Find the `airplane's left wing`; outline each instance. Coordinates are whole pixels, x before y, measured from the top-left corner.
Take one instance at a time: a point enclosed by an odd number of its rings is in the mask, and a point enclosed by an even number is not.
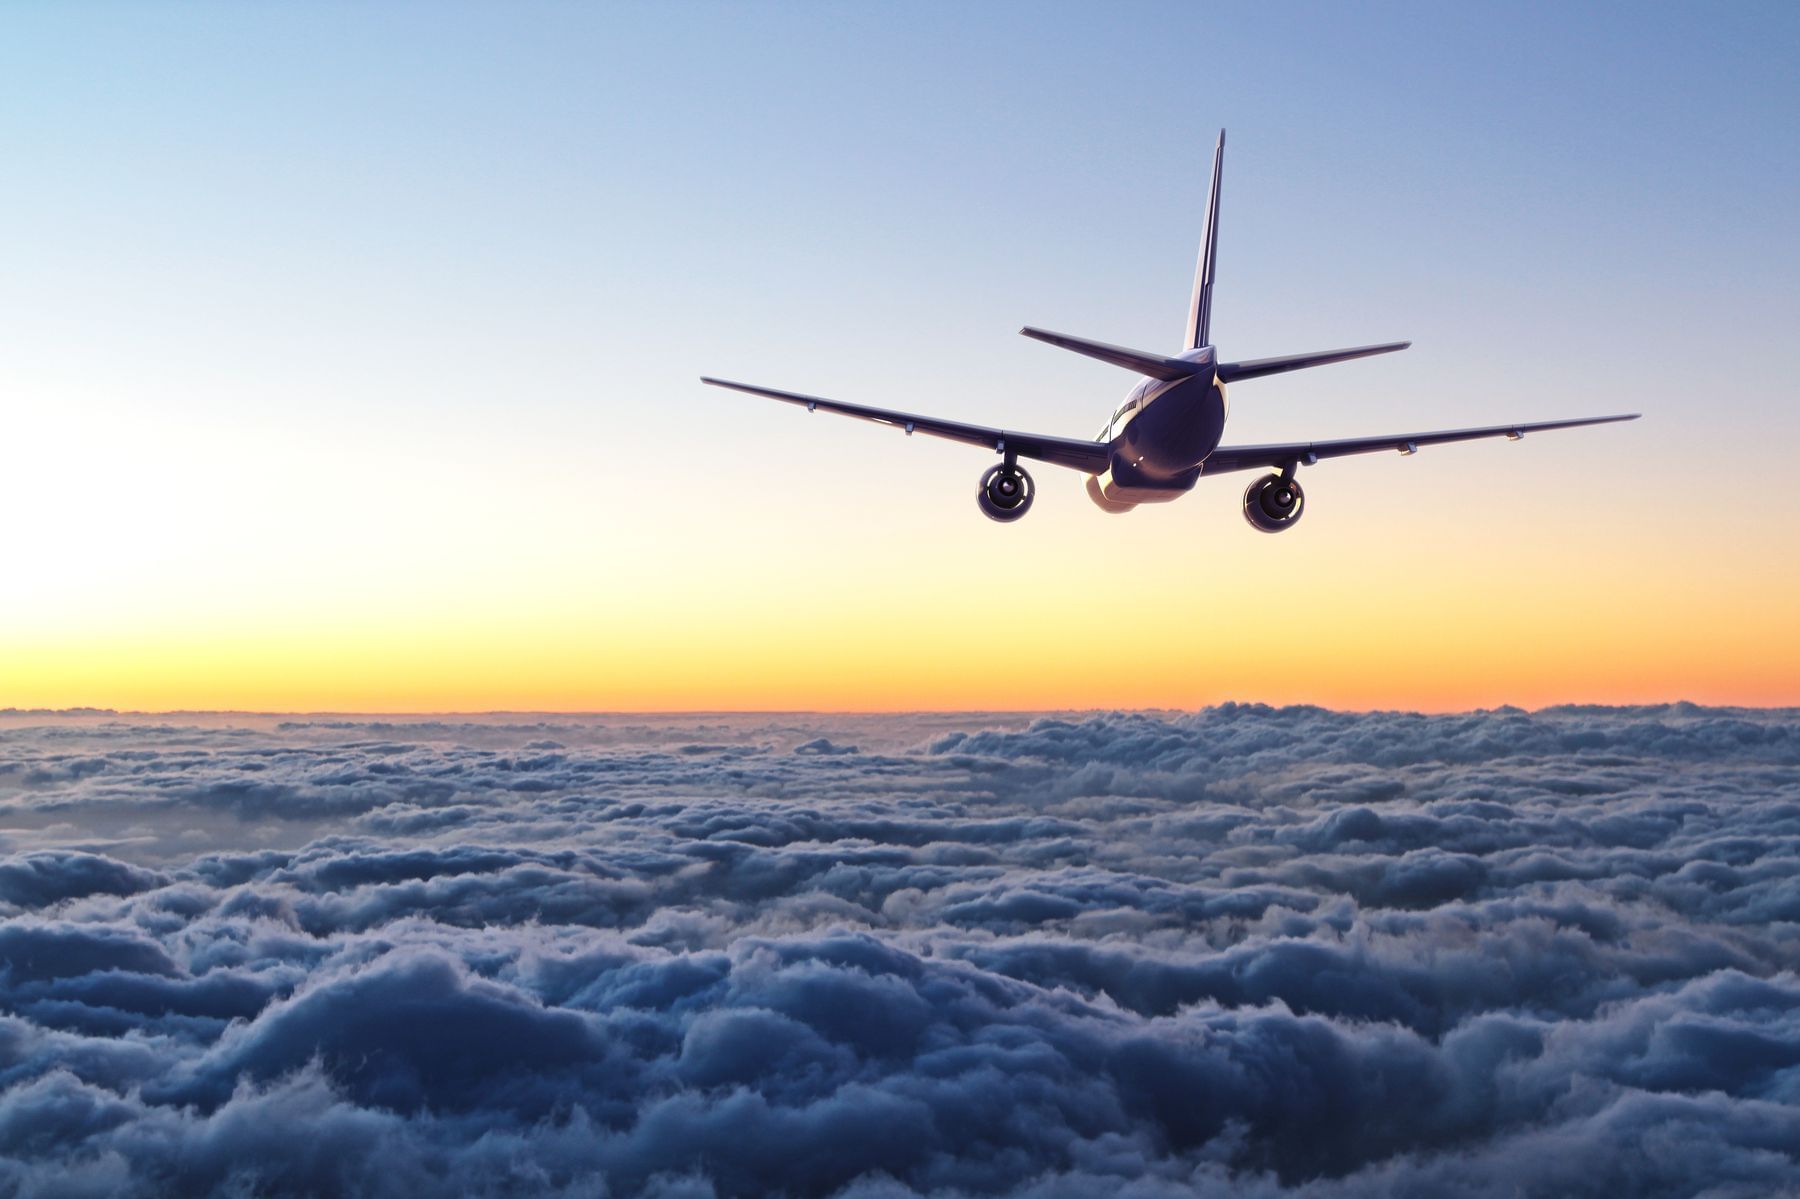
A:
[[[1107,470],[1111,455],[1106,443],[1015,432],[903,412],[836,401],[825,398],[703,377],[704,383],[807,407],[811,411],[821,410],[896,427],[910,434],[914,432],[986,448],[997,453],[1015,453],[1020,457],[1096,474]]]
[[[1304,465],[1322,459],[1382,451],[1396,451],[1408,455],[1422,446],[1496,437],[1518,440],[1528,433],[1639,419],[1639,413],[1546,422],[1500,425],[1487,427],[1303,443],[1237,447],[1221,446],[1205,460],[1203,475],[1259,468],[1284,469],[1290,461]]]

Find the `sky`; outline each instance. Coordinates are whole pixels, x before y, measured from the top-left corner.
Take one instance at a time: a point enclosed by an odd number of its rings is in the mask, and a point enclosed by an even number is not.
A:
[[[0,593],[0,706],[363,711],[1190,707],[1229,699],[1432,710],[1565,701],[1800,704],[1800,477],[1786,462],[1800,430],[1792,389],[1800,308],[1800,174],[1792,134],[1800,19],[1791,5],[712,5],[37,5],[0,12],[0,377],[8,567]],[[1407,353],[1234,386],[1228,442],[1309,439],[1633,410],[1637,424],[1318,465],[1305,472],[1307,519],[1280,538],[1255,534],[1238,515],[1243,477],[1203,482],[1181,502],[1113,518],[1090,505],[1076,475],[1044,466],[1030,517],[1001,527],[975,509],[981,453],[700,387],[703,373],[1046,433],[1090,436],[1133,381],[1122,372],[1015,336],[1024,323],[1152,349],[1178,344],[1212,147],[1228,127],[1213,333],[1228,360],[1411,337]]]
[[[800,1199],[1244,1199],[1727,1199],[1794,1194],[1800,1168],[1800,730],[1795,713],[1667,706],[1419,715],[1222,704],[1193,714],[1107,713],[1062,720],[930,715],[0,718],[0,1192],[23,1197],[540,1195],[694,1199],[782,1195]]]

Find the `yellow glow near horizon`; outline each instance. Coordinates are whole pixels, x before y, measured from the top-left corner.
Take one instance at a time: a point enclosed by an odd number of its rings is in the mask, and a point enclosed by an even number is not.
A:
[[[1040,538],[1106,535],[1085,580],[1019,529],[991,529],[965,521],[970,536],[936,548],[938,569],[921,573],[909,565],[934,553],[925,523],[888,541],[845,541],[826,567],[785,562],[781,547],[640,560],[631,589],[600,563],[573,563],[532,576],[530,587],[480,585],[479,572],[326,593],[330,604],[310,615],[293,595],[232,595],[187,617],[131,606],[3,642],[0,704],[22,707],[102,706],[136,710],[213,709],[280,711],[880,710],[1189,707],[1229,700],[1442,711],[1511,703],[1694,701],[1762,705],[1800,704],[1800,640],[1791,624],[1792,567],[1754,587],[1698,569],[1662,570],[1656,557],[1591,533],[1558,550],[1538,535],[1476,546],[1424,531],[1408,555],[1373,557],[1375,533],[1338,520],[1328,536],[1259,538],[1213,512],[1189,511],[1218,550],[1191,558],[1134,593],[1129,568],[1175,522],[1154,513],[1139,534],[1119,520],[1040,516]],[[1023,546],[1008,571],[984,573],[980,554],[1002,552],[1010,537]]]
[[[692,486],[659,491],[654,471],[594,473],[583,445],[558,456],[484,463],[479,490],[459,466],[477,454],[454,439],[407,464],[297,440],[260,469],[215,467],[245,441],[276,445],[253,430],[214,430],[180,456],[145,463],[121,441],[95,450],[119,489],[111,501],[70,499],[56,524],[23,528],[18,572],[0,598],[0,707],[381,711],[826,709],[845,710],[1187,707],[1228,700],[1447,710],[1512,703],[1694,701],[1764,705],[1800,704],[1800,555],[1771,551],[1769,530],[1715,524],[1694,494],[1626,484],[1586,499],[1576,521],[1556,486],[1594,447],[1534,439],[1527,452],[1491,446],[1321,466],[1308,473],[1310,512],[1300,529],[1273,538],[1250,532],[1234,512],[1243,479],[1206,480],[1180,503],[1111,518],[1088,506],[1074,477],[1041,467],[1039,508],[1015,527],[982,521],[968,495],[980,455],[813,419],[795,443],[786,412],[733,414],[773,421],[773,473],[716,449]],[[813,461],[818,444],[868,451],[854,461]],[[834,491],[861,488],[866,504],[831,503]],[[1442,505],[1415,512],[1405,502],[1436,492]]]

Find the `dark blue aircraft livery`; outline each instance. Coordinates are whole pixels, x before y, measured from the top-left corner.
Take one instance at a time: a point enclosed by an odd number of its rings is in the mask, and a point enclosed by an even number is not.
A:
[[[1247,379],[1403,350],[1409,341],[1237,362],[1221,362],[1209,334],[1216,251],[1224,131],[1214,157],[1208,209],[1182,350],[1168,356],[1026,327],[1022,334],[1133,371],[1142,376],[1093,441],[1003,430],[710,378],[706,383],[902,428],[907,434],[920,433],[987,448],[1002,458],[983,475],[977,499],[983,513],[1005,523],[1022,517],[1034,501],[1034,483],[1018,460],[1031,459],[1084,472],[1088,496],[1106,512],[1123,513],[1142,503],[1166,502],[1187,493],[1202,476],[1258,468],[1273,471],[1251,482],[1243,498],[1243,515],[1252,526],[1267,533],[1290,529],[1302,514],[1305,496],[1295,477],[1298,468],[1328,458],[1386,450],[1410,454],[1422,446],[1491,437],[1523,438],[1525,433],[1636,419],[1633,414],[1316,442],[1246,446],[1221,445],[1228,412],[1226,385]]]

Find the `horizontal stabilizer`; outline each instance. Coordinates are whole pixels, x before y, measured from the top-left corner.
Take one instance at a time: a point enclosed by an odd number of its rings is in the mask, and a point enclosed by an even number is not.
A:
[[[1352,360],[1402,350],[1410,346],[1410,341],[1252,360],[1243,362],[1220,364],[1217,378],[1226,383]]]
[[[1205,361],[1190,361],[1060,334],[1030,327],[1020,329],[1022,335],[1149,376],[1166,381],[1174,381],[1198,374],[1209,364]]]

